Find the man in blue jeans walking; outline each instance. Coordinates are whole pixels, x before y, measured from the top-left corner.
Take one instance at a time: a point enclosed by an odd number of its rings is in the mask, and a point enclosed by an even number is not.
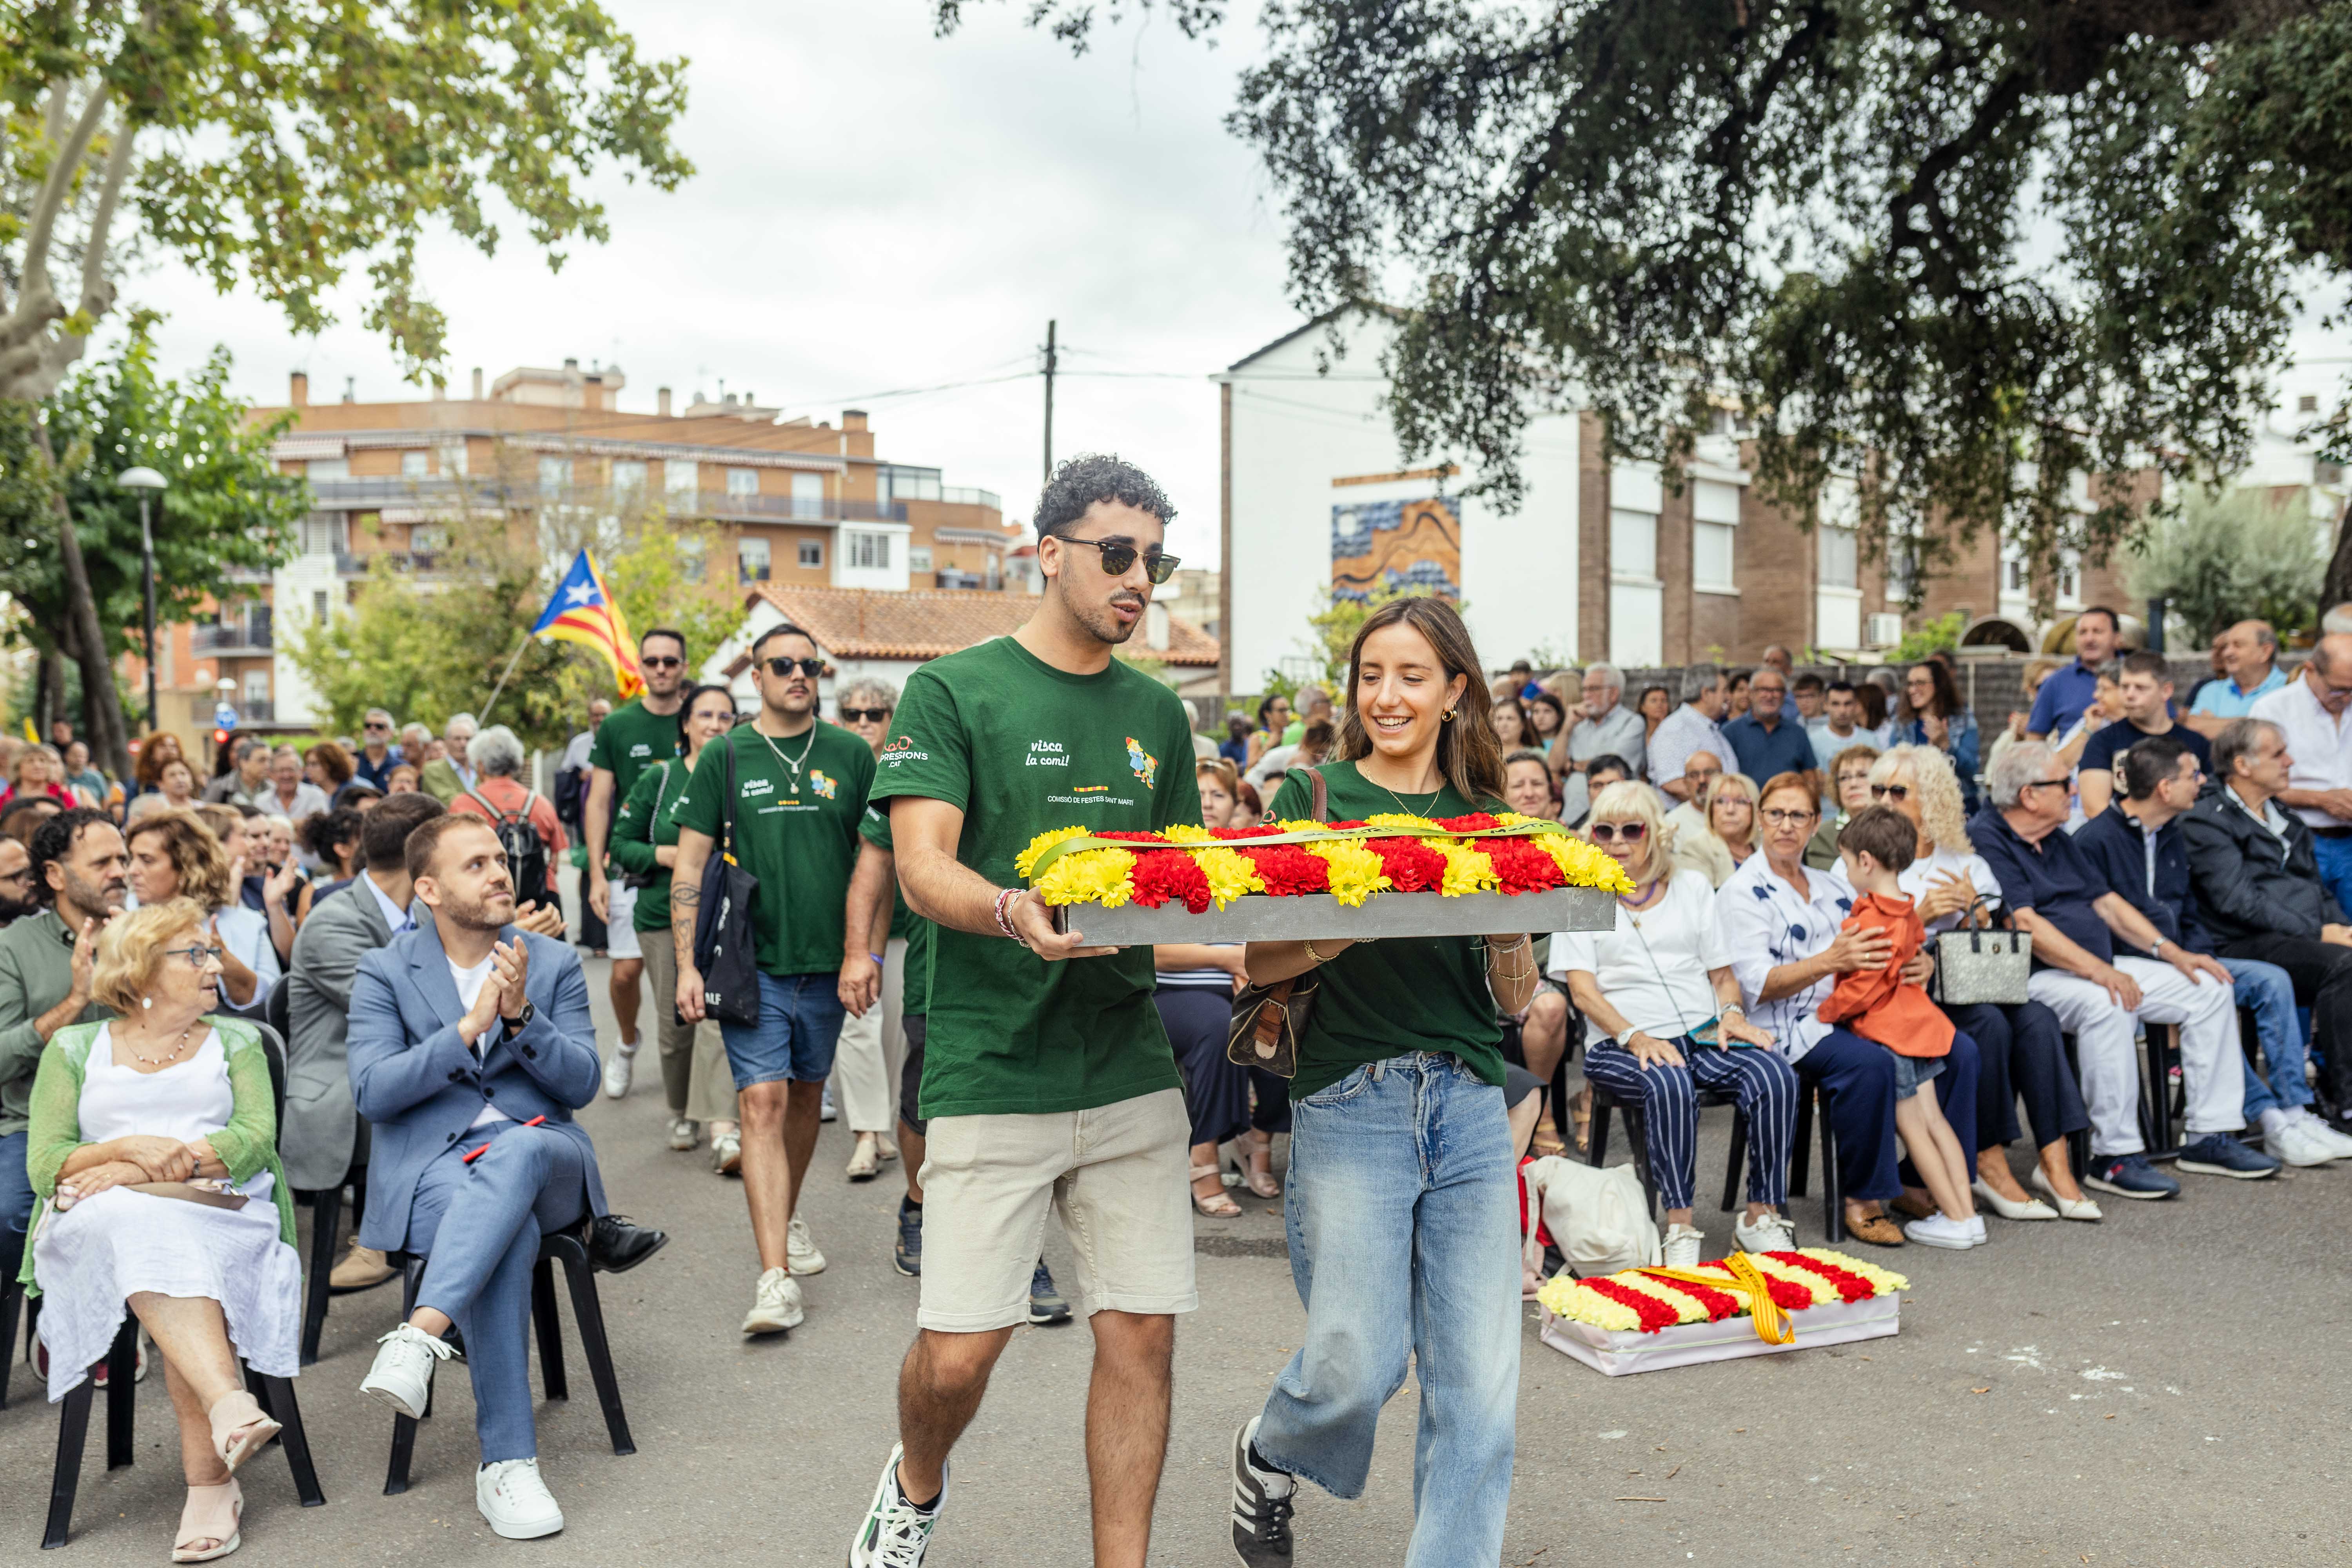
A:
[[[847,895],[861,841],[858,830],[876,769],[873,751],[860,736],[817,718],[818,682],[826,664],[809,633],[781,622],[761,633],[751,647],[751,672],[762,702],[757,717],[704,748],[676,813],[679,837],[669,893],[678,978],[674,1002],[680,1019],[696,1023],[706,1016],[706,989],[694,948],[704,871],[715,846],[731,836],[733,859],[757,879],[751,912],[756,952],[759,1016],[750,1025],[721,1021],[722,1037],[740,1098],[743,1183],[761,1270],[742,1331],[747,1336],[786,1332],[804,1319],[803,1296],[793,1276],[821,1273],[826,1262],[794,1209],[819,1133],[823,1094],[845,1018],[844,988],[873,1005],[879,994],[882,957],[845,920]]]

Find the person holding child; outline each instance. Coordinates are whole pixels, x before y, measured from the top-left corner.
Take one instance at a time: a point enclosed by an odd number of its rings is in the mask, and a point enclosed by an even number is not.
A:
[[[1962,1251],[1987,1241],[1986,1226],[1974,1209],[1967,1158],[1934,1093],[1921,1095],[1918,1089],[1943,1071],[1958,1033],[1918,984],[1904,978],[1903,970],[1925,944],[1924,926],[1898,879],[1916,858],[1918,834],[1906,818],[1879,805],[1858,812],[1839,833],[1838,846],[1844,877],[1857,896],[1840,932],[1880,933],[1891,942],[1883,968],[1842,973],[1817,1015],[1885,1047],[1894,1058],[1896,1131],[1937,1209],[1906,1224],[1903,1232],[1912,1242]]]

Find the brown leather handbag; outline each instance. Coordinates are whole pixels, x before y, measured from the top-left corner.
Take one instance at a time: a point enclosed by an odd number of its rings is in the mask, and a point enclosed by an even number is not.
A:
[[[1296,1076],[1299,1038],[1307,1026],[1319,985],[1311,971],[1264,986],[1250,984],[1234,997],[1227,1052],[1229,1061],[1238,1066],[1256,1068],[1286,1079]],[[1328,785],[1318,768],[1306,768],[1311,790],[1310,816],[1317,823],[1328,822]]]

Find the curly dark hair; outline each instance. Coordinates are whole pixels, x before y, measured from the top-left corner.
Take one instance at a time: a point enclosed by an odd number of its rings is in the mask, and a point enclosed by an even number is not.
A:
[[[1059,464],[1039,497],[1034,521],[1040,538],[1063,533],[1076,524],[1092,505],[1099,501],[1115,501],[1158,517],[1164,525],[1173,522],[1177,513],[1155,479],[1113,454],[1087,453],[1073,457]]]

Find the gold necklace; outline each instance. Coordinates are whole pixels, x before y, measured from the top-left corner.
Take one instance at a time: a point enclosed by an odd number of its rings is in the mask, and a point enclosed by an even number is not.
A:
[[[152,1068],[158,1068],[173,1063],[186,1048],[195,1027],[205,1021],[201,1016],[183,1029],[172,1047],[157,1057],[149,1057],[142,1054],[137,1045],[128,1041],[124,1043],[137,1063]]]

